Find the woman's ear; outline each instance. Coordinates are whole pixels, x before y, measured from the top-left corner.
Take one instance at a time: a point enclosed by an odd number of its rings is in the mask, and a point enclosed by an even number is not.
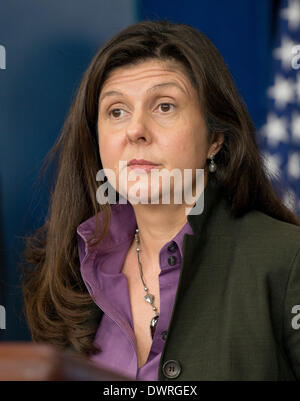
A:
[[[214,137],[212,142],[209,148],[208,155],[207,153],[207,158],[208,158],[212,155],[216,155],[222,147],[224,140],[224,133],[222,132],[218,132],[220,133],[214,133]]]

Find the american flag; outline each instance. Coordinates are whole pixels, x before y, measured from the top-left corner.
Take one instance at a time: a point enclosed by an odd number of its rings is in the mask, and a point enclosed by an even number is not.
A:
[[[274,46],[272,53],[272,75],[270,85],[267,90],[268,108],[265,124],[261,129],[262,139],[262,153],[272,180],[279,179],[279,183],[283,184],[285,189],[282,195],[284,203],[300,217],[300,0],[280,0],[279,5]]]

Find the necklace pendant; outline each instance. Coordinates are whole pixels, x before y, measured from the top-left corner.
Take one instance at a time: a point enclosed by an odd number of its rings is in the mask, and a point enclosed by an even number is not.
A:
[[[159,316],[160,315],[157,315],[153,317],[150,323],[150,333],[153,340],[154,335],[158,320]]]
[[[144,296],[144,299],[151,304],[153,304],[154,298],[155,297],[151,294],[148,294]]]

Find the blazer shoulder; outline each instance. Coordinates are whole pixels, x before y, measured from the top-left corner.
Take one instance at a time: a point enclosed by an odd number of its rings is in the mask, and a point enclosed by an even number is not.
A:
[[[274,218],[264,213],[257,210],[253,210],[242,217],[240,223],[239,229],[235,236],[241,252],[247,255],[247,263],[251,265],[251,260],[254,265],[264,266],[267,271],[272,270],[273,272],[280,270],[286,275],[298,254],[300,256],[300,226],[282,221]]]
[[[300,226],[282,221],[274,218],[258,210],[252,210],[241,218],[239,236],[245,240],[247,244],[255,244],[256,247],[265,249],[267,251],[271,250],[274,255],[278,252],[282,252],[291,255],[297,253],[300,248]]]
[[[266,234],[271,233],[274,235],[282,235],[283,237],[292,238],[297,237],[300,241],[300,226],[290,223],[279,220],[268,215],[260,211],[256,210],[252,210],[246,214],[243,218],[243,224],[245,228],[252,229],[253,233],[262,234]]]

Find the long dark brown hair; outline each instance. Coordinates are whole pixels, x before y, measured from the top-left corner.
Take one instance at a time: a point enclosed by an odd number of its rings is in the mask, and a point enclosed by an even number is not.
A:
[[[273,187],[258,149],[255,129],[244,103],[238,93],[226,64],[216,48],[206,36],[191,26],[184,24],[174,24],[167,21],[144,21],[130,26],[115,36],[98,51],[84,75],[58,140],[50,151],[43,169],[56,160],[56,170],[50,197],[50,205],[44,225],[26,239],[23,269],[24,273],[23,286],[26,316],[34,341],[51,343],[63,347],[71,346],[82,354],[92,354],[98,350],[93,343],[100,315],[84,284],[80,273],[76,229],[82,221],[100,212],[103,216],[104,224],[100,231],[96,228],[94,239],[97,244],[106,234],[109,226],[111,213],[110,204],[101,205],[96,202],[96,192],[99,184],[96,180],[97,171],[103,168],[99,157],[97,126],[99,95],[104,82],[114,68],[138,63],[150,59],[179,62],[197,91],[208,129],[208,135],[211,142],[215,132],[223,132],[225,140],[215,159],[218,168],[214,176],[222,184],[230,202],[233,216],[240,216],[254,208],[274,218],[293,224],[300,225],[299,219],[286,207]]]

